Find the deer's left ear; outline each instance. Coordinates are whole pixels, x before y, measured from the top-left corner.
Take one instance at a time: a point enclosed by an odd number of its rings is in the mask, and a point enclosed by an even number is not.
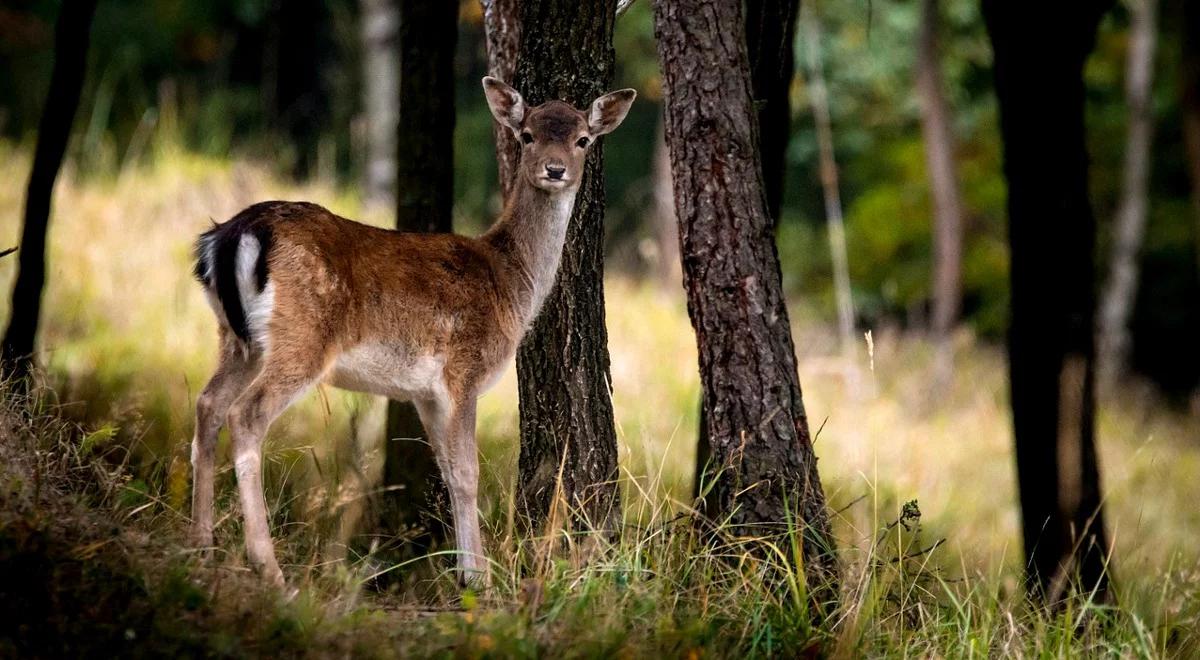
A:
[[[611,132],[619,126],[626,116],[636,96],[636,91],[632,89],[623,89],[606,94],[598,98],[592,103],[588,118],[589,130],[593,136],[600,136]]]

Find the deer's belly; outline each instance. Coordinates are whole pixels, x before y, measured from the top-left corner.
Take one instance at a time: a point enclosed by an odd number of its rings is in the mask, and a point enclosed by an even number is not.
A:
[[[374,345],[362,345],[345,352],[338,357],[325,380],[334,387],[386,396],[395,400],[424,400],[444,397],[446,389],[444,378],[444,357],[431,355],[410,355],[390,347]]]

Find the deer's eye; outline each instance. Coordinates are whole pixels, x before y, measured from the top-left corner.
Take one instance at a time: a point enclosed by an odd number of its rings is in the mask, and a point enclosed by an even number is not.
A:
[[[576,146],[580,148],[585,148],[589,145],[590,141],[587,137],[581,137],[576,141]]]
[[[521,133],[521,139],[524,144],[529,144],[533,143],[534,139],[531,133],[526,131]]]

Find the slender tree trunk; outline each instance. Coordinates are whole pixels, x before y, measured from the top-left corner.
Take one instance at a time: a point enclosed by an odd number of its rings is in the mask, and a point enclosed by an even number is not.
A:
[[[535,524],[546,520],[560,498],[597,528],[605,528],[620,521],[616,439],[614,427],[603,293],[603,219],[604,215],[603,142],[590,151],[568,231],[558,281],[518,351],[521,444],[518,495],[528,517]],[[553,99],[563,99],[583,109],[611,85],[614,61],[612,36],[615,19],[615,0],[527,0],[520,5],[520,26],[539,26],[538,31],[523,30],[514,84],[531,106]]]
[[[1088,158],[1085,139],[1083,65],[1094,44],[1097,25],[1110,3],[1104,0],[1076,4],[1052,3],[1040,6],[1033,16],[1025,5],[1004,0],[983,0],[984,14],[994,51],[995,80],[1004,148],[1004,169],[1008,185],[1009,236],[1011,252],[1011,322],[1009,334],[1010,383],[1026,563],[1031,593],[1053,603],[1073,588],[1107,590],[1105,567],[1108,548],[1103,521],[1094,436],[1094,264],[1095,222],[1088,195]]]
[[[422,0],[399,0],[399,128],[397,134],[396,168],[397,229],[414,232],[449,232],[452,228],[453,190],[453,136],[455,121],[454,56],[457,38],[457,2],[426,2]],[[384,485],[392,488],[385,493],[385,515],[399,527],[424,527],[434,539],[444,537],[445,530],[436,514],[445,500],[445,488],[430,445],[417,439],[426,438],[414,406],[410,403],[389,402],[384,473]],[[418,537],[418,545],[429,545],[430,537]]]
[[[1194,0],[1181,0],[1183,25],[1181,39],[1183,52],[1181,59],[1181,101],[1182,127],[1195,221],[1196,253],[1196,264],[1200,267],[1200,4]]]
[[[659,0],[655,6],[655,28],[664,80],[665,112],[689,314],[697,336],[707,440],[714,459],[707,480],[712,486],[702,506],[711,519],[728,519],[738,532],[759,536],[780,534],[790,520],[802,528],[803,562],[810,588],[819,603],[836,596],[836,566],[823,495],[802,400],[777,251],[765,202],[745,36],[729,26],[743,25],[740,3],[705,0]]]
[[[770,221],[775,224],[779,223],[783,197],[783,186],[786,175],[786,154],[791,132],[790,90],[794,72],[794,48],[796,24],[799,11],[799,0],[747,0],[745,21],[753,100],[757,111],[759,130],[759,148],[767,210]]]
[[[670,157],[665,138],[665,126],[661,118],[656,131],[652,169],[653,187],[653,215],[652,219],[654,238],[657,249],[657,261],[658,280],[664,289],[677,290],[681,277],[678,230],[674,206]]]
[[[322,68],[332,46],[329,26],[331,22],[327,8],[321,0],[276,0],[272,10],[273,33],[270,40],[275,49],[270,78],[274,80],[271,110],[277,126],[283,130],[296,153],[291,173],[298,178],[309,177],[318,161],[318,148],[322,128],[329,120],[329,94]]]
[[[489,75],[508,83],[512,82],[515,74],[520,43],[520,21],[518,0],[481,0],[485,26]],[[498,176],[503,198],[507,199],[511,191],[513,175],[520,157],[520,146],[510,129],[493,122],[498,168]]]
[[[855,359],[854,307],[849,275],[843,212],[840,194],[838,171],[834,150],[831,116],[821,54],[822,40],[819,19],[810,9],[805,16],[805,37],[811,99],[815,122],[820,161],[820,174],[827,217],[833,269],[838,318],[838,324],[848,389],[853,393],[858,393],[858,371]]]
[[[1126,69],[1126,94],[1128,109],[1128,121],[1121,198],[1115,219],[1114,242],[1109,275],[1103,294],[1100,310],[1099,382],[1104,389],[1112,388],[1127,366],[1131,340],[1129,326],[1138,287],[1138,261],[1145,233],[1148,211],[1148,185],[1151,165],[1150,150],[1152,145],[1154,122],[1151,93],[1157,36],[1157,0],[1131,0],[1130,46]]]
[[[940,382],[946,384],[953,370],[951,336],[959,317],[962,293],[961,276],[962,270],[963,210],[958,186],[950,112],[945,95],[938,47],[939,0],[921,0],[921,23],[917,52],[917,70],[916,81],[921,109],[921,120],[929,184],[933,205],[933,309],[932,328],[938,354],[936,371]]]
[[[397,153],[397,132],[399,124],[399,63],[397,55],[399,12],[394,0],[361,0],[363,55],[363,100],[367,125],[366,162],[364,182],[365,199],[368,204],[382,207],[395,205]]]
[[[33,362],[36,332],[38,328],[45,277],[46,242],[54,185],[65,154],[73,121],[78,107],[85,74],[91,24],[96,5],[96,0],[64,0],[56,23],[55,34],[55,59],[45,105],[39,125],[38,139],[26,194],[23,231],[20,246],[18,272],[11,299],[11,317],[3,341],[0,359],[7,374],[24,384]]]

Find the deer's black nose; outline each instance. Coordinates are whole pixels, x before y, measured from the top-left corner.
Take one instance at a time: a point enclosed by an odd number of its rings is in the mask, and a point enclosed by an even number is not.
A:
[[[565,166],[557,165],[546,165],[547,176],[551,179],[556,180],[561,180],[566,170]]]

